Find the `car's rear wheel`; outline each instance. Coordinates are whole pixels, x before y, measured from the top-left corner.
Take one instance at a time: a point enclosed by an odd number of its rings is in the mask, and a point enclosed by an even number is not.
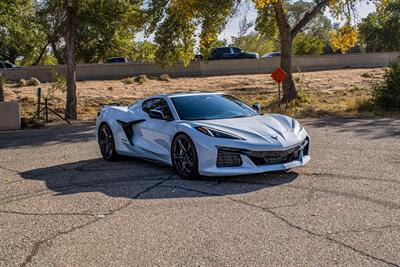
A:
[[[115,148],[115,143],[112,131],[109,125],[105,123],[103,124],[102,124],[99,130],[98,136],[98,140],[100,148],[101,153],[104,159],[108,161],[115,161],[119,159],[119,156]]]
[[[176,136],[173,142],[171,152],[171,156],[174,168],[175,168],[179,176],[184,179],[194,179],[199,176],[198,169],[198,161],[197,152],[194,144],[190,137],[185,134],[180,134]]]

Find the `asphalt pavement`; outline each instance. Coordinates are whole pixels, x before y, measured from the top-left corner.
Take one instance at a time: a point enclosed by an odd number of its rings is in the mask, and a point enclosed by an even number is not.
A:
[[[310,133],[312,140],[311,162],[305,167],[292,170],[286,173],[270,173],[236,177],[212,178],[190,181],[180,179],[172,169],[138,159],[127,159],[112,164],[101,159],[92,123],[52,126],[48,128],[0,133],[0,266],[354,266],[400,266],[400,119],[347,119],[325,118],[303,120],[303,125]]]

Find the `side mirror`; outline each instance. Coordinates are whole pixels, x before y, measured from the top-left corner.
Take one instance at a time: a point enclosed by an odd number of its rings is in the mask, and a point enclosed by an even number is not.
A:
[[[254,103],[252,106],[253,109],[255,110],[259,113],[260,112],[262,107],[261,108],[261,104],[257,103]]]
[[[150,110],[148,114],[149,114],[150,118],[164,120],[165,118],[164,113],[161,111],[153,109],[154,110]]]

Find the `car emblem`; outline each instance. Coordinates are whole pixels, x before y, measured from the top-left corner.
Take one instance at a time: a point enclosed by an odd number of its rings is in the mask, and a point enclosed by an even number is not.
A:
[[[278,136],[271,136],[271,138],[278,140]]]

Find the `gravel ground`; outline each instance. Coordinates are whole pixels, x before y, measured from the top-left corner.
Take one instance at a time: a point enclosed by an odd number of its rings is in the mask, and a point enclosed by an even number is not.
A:
[[[54,126],[44,129],[0,133],[0,266],[276,266],[280,265],[315,266],[351,265],[364,266],[400,266],[400,120],[387,118],[378,120],[325,118],[302,120],[312,138],[312,160],[308,166],[285,173],[274,173],[228,178],[210,178],[197,181],[185,181],[178,178],[172,169],[135,159],[114,163],[102,161],[94,136],[94,126],[89,123]]]
[[[182,91],[215,91],[228,93],[250,103],[259,102],[265,107],[277,97],[277,86],[269,74],[260,74],[256,75],[240,75],[205,77],[190,77],[174,78],[164,82],[155,77],[150,77],[142,84],[134,82],[128,83],[124,80],[96,81],[85,81],[77,82],[78,113],[80,120],[88,120],[96,118],[98,111],[102,105],[117,103],[127,105],[145,97],[162,93]],[[316,111],[320,110],[334,114],[348,115],[353,116],[354,102],[358,100],[368,99],[371,93],[371,82],[382,80],[384,71],[381,67],[371,69],[348,69],[295,73],[294,76],[299,92],[308,96],[304,108],[314,110],[306,113],[306,117],[315,115]],[[36,110],[36,86],[30,86],[20,87],[15,84],[8,84],[5,88],[5,100],[10,101],[17,101],[20,105],[22,116],[28,118],[32,117]],[[55,109],[62,114],[65,107],[65,91],[55,90],[50,96],[49,104]],[[49,83],[40,84],[43,96],[48,95],[49,90],[52,92],[53,84]],[[56,117],[50,114],[50,119],[56,119]]]

